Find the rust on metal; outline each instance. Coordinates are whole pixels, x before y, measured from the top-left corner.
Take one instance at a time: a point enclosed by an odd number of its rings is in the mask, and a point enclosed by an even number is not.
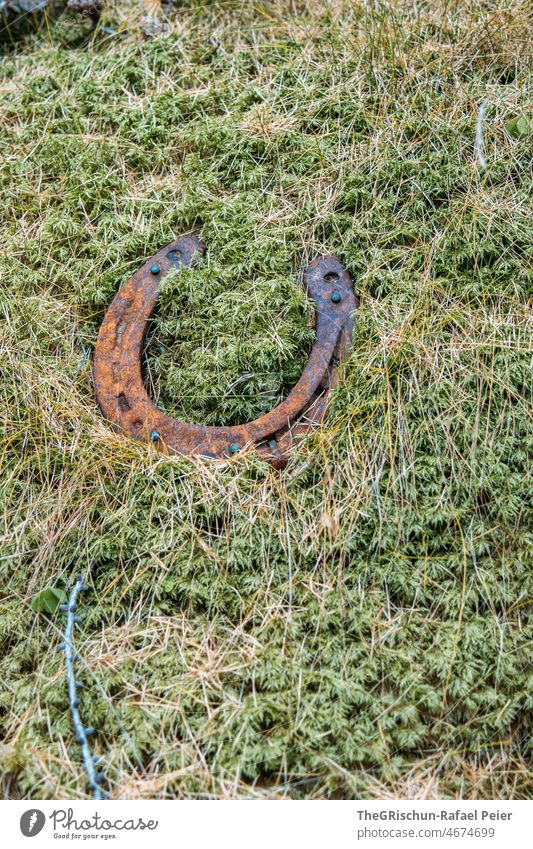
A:
[[[142,379],[141,358],[148,323],[157,305],[160,281],[170,269],[190,268],[196,255],[205,253],[205,245],[194,236],[186,236],[168,245],[148,260],[121,288],[108,309],[99,332],[94,359],[94,377],[97,400],[104,416],[116,426],[139,440],[152,443],[165,453],[218,458],[226,457],[252,446],[277,469],[285,467],[292,444],[323,420],[330,390],[337,380],[337,366],[351,344],[354,313],[358,305],[350,276],[334,256],[317,257],[304,273],[304,285],[316,308],[316,338],[308,361],[300,378],[288,396],[271,411],[246,424],[230,426],[206,426],[179,421],[166,415],[158,409],[148,395]]]

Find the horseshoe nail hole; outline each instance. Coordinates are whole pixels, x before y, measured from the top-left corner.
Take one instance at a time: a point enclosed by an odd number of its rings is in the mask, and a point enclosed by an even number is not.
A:
[[[130,410],[131,408],[129,403],[124,393],[121,393],[118,397],[118,405],[120,409],[122,412],[126,412]]]
[[[121,319],[116,326],[115,343],[115,347],[119,347],[121,346],[124,333],[125,329],[123,320]]]
[[[324,275],[324,279],[327,283],[332,284],[339,280],[339,274],[335,272],[328,272],[328,273]]]
[[[182,256],[182,251],[178,249],[173,249],[166,253],[167,258],[172,261],[178,261]]]

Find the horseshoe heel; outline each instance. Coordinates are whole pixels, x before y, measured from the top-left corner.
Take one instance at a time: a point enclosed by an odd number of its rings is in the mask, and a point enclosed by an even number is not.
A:
[[[206,426],[187,423],[167,416],[157,408],[148,395],[142,381],[141,356],[149,320],[157,305],[160,281],[170,269],[191,267],[196,254],[205,253],[205,245],[194,236],[186,236],[168,245],[152,257],[123,285],[111,304],[100,327],[94,358],[94,378],[97,401],[105,418],[136,439],[153,443],[163,452],[212,457],[229,456],[253,444],[258,452],[276,468],[284,468],[293,443],[319,423],[325,414],[329,392],[336,382],[338,362],[350,348],[353,326],[353,315],[358,305],[350,276],[334,256],[317,257],[309,266],[304,276],[304,285],[316,308],[316,338],[308,361],[300,378],[288,396],[274,409],[249,423],[232,426]]]

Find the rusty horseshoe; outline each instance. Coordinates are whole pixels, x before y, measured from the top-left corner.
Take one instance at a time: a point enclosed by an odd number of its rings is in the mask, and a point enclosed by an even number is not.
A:
[[[205,253],[205,244],[190,234],[170,243],[151,258],[122,286],[109,307],[99,331],[94,358],[94,379],[97,401],[105,418],[138,440],[151,441],[163,452],[214,458],[230,456],[251,445],[277,469],[286,465],[290,449],[294,442],[319,423],[325,414],[329,391],[336,384],[338,363],[351,346],[354,313],[358,305],[350,275],[334,256],[317,257],[304,273],[304,285],[316,308],[316,338],[306,366],[300,378],[288,396],[274,409],[249,423],[232,426],[206,426],[188,423],[171,418],[158,409],[147,394],[142,378],[141,357],[148,323],[157,305],[160,279],[171,269],[190,268],[196,255]]]

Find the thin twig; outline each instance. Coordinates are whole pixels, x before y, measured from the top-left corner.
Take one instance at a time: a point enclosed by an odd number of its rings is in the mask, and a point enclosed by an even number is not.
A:
[[[483,125],[489,105],[487,101],[484,101],[479,108],[476,125],[475,152],[478,164],[482,169],[486,168],[487,163],[484,154]]]
[[[78,690],[83,685],[75,678],[74,662],[76,658],[74,650],[74,626],[81,621],[79,616],[75,615],[79,593],[90,588],[83,583],[83,578],[79,576],[71,593],[67,604],[60,605],[60,609],[67,611],[67,620],[64,638],[63,649],[65,653],[66,673],[68,687],[69,705],[76,734],[76,740],[81,745],[83,764],[88,777],[90,787],[93,792],[93,799],[102,800],[108,798],[99,785],[104,781],[104,775],[96,771],[95,766],[99,758],[91,754],[88,739],[95,729],[89,727],[85,727],[81,719],[79,710],[80,702],[78,695]]]
[[[120,717],[114,707],[111,699],[83,657],[77,657],[78,663],[83,664],[85,674],[91,677],[93,684],[99,692],[116,722],[122,734],[128,741],[132,750],[133,756],[142,775],[145,776],[145,769],[141,759],[136,748],[135,741],[129,733],[120,719]],[[64,640],[66,635],[51,621],[50,626]],[[60,605],[60,609],[67,610],[67,605]],[[3,559],[10,559],[0,557],[0,561]],[[127,759],[131,766],[131,761],[127,758]]]

